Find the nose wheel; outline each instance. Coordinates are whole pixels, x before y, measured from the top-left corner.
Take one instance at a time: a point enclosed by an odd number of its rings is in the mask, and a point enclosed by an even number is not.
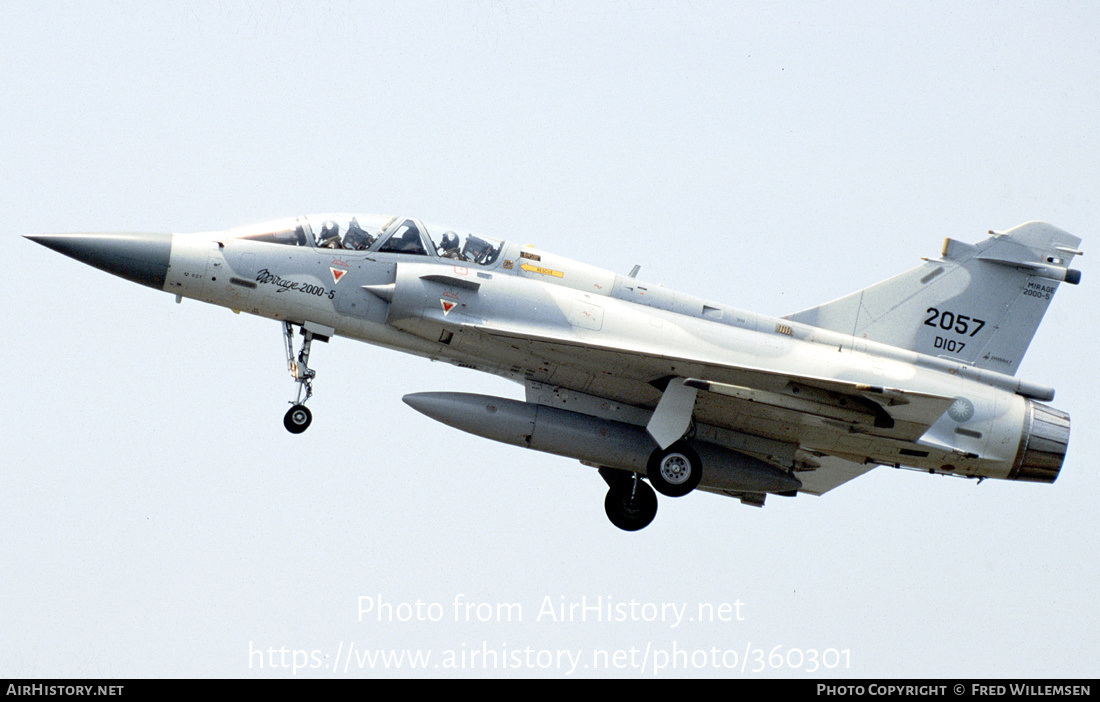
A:
[[[312,422],[312,413],[305,405],[299,404],[295,404],[288,411],[284,417],[284,426],[290,433],[297,434],[304,432]]]
[[[312,382],[317,374],[307,366],[312,342],[315,338],[327,342],[327,337],[315,334],[304,327],[300,330],[303,337],[302,348],[295,355],[294,344],[293,323],[284,321],[284,334],[289,372],[298,385],[296,399],[289,401],[292,406],[284,416],[284,426],[290,433],[297,434],[304,432],[312,423],[312,413],[305,405],[312,395]]]

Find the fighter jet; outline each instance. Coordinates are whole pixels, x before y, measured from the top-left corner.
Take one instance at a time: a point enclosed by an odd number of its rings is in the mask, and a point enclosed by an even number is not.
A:
[[[640,281],[635,268],[626,276],[541,250],[401,217],[325,213],[212,232],[43,234],[26,238],[122,278],[170,293],[281,322],[289,371],[298,388],[283,423],[292,434],[305,431],[313,419],[308,406],[316,374],[309,364],[311,342],[345,337],[505,377],[524,386],[524,400],[465,393],[421,392],[403,397],[413,409],[452,427],[493,440],[579,460],[596,469],[608,485],[604,508],[612,524],[629,532],[648,526],[658,510],[656,494],[679,498],[696,490],[725,495],[760,508],[768,496],[821,495],[878,466],[905,467],[933,474],[1053,483],[1062,468],[1069,438],[1069,415],[1050,406],[1055,390],[1014,376],[1059,283],[1078,284],[1081,272],[1069,268],[1081,239],[1043,222],[1029,222],[971,245],[948,237],[939,255],[907,272],[820,306],[779,317],[758,314]]]

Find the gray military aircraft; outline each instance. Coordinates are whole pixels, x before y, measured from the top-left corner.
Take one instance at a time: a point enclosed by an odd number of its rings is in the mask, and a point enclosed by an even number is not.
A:
[[[448,391],[409,394],[403,401],[431,418],[481,437],[572,458],[596,468],[609,486],[604,505],[609,519],[624,531],[645,528],[657,513],[656,491],[673,498],[700,489],[762,507],[767,495],[823,494],[880,464],[977,479],[994,478],[1052,483],[1062,467],[1069,437],[1069,415],[1049,406],[1054,389],[1013,377],[1060,282],[1079,283],[1080,272],[1069,268],[1081,240],[1048,224],[1031,221],[972,245],[948,238],[939,257],[888,280],[823,305],[774,319],[674,291],[616,273],[535,249],[400,217],[326,214],[299,217],[215,232],[51,234],[27,237],[67,256],[149,287],[282,322],[289,370],[298,387],[283,425],[294,434],[310,426],[314,371],[308,364],[312,342],[342,336],[506,377],[525,386],[525,401]],[[295,326],[303,339],[296,350]]]

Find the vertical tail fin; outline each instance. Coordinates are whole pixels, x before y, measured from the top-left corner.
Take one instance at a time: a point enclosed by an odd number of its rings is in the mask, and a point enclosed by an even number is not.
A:
[[[1060,283],[1078,284],[1081,272],[1069,268],[1081,239],[1043,222],[1028,222],[1003,233],[995,233],[975,246],[946,238],[940,259],[927,260],[923,265],[843,298],[787,316],[791,320],[931,355],[940,356],[1011,375],[1015,373]]]

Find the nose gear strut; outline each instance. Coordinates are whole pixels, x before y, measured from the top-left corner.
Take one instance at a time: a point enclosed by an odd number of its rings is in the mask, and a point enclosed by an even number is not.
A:
[[[284,426],[290,432],[296,434],[304,432],[310,425],[312,420],[312,413],[305,405],[312,395],[312,382],[317,374],[307,366],[312,342],[315,337],[314,333],[302,325],[301,332],[304,339],[301,348],[295,359],[293,335],[293,324],[289,321],[284,321],[284,331],[288,368],[291,375],[298,384],[297,398],[290,401],[291,407],[284,417]],[[328,341],[326,336],[316,335],[319,340]]]

